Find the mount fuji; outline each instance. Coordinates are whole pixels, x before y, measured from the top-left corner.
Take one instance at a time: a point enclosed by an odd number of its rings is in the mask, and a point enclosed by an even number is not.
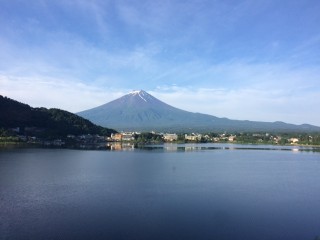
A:
[[[140,91],[133,91],[117,99],[103,105],[77,113],[80,116],[90,120],[96,124],[116,129],[120,131],[163,131],[168,132],[172,131],[179,132],[198,132],[221,131],[261,131],[294,132],[305,132],[320,131],[320,127],[313,126],[308,124],[299,125],[289,124],[281,122],[264,122],[250,121],[232,120],[225,118],[220,118],[210,115],[198,113],[194,113],[182,110],[169,105],[161,101],[141,89]]]

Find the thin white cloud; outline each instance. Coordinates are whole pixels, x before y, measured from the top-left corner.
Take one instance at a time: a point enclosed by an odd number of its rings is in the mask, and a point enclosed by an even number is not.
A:
[[[320,118],[314,106],[319,106],[320,102],[318,92],[311,92],[306,96],[291,96],[290,91],[280,90],[270,90],[266,91],[261,89],[245,89],[235,90],[225,89],[181,88],[175,87],[158,88],[150,93],[169,104],[179,108],[193,112],[197,112],[204,113],[220,117],[226,117],[232,119],[263,121],[282,121],[290,123],[299,124],[307,123],[311,124],[320,125]]]
[[[201,112],[229,118],[272,121],[279,120],[297,123],[309,122],[320,125],[320,121],[315,109],[319,106],[320,91],[319,82],[320,71],[316,63],[317,45],[319,41],[319,34],[315,31],[311,34],[304,34],[299,41],[285,39],[292,36],[289,31],[284,33],[285,38],[281,38],[276,34],[266,40],[266,49],[273,49],[270,57],[263,56],[264,51],[249,48],[246,40],[251,40],[251,33],[257,42],[264,42],[258,35],[247,26],[250,21],[260,18],[262,26],[278,27],[266,21],[277,5],[275,1],[270,2],[249,0],[232,3],[221,1],[144,1],[136,2],[120,1],[94,1],[76,0],[71,3],[67,1],[56,1],[50,2],[40,1],[32,2],[32,7],[23,15],[13,14],[1,24],[3,32],[0,37],[0,93],[35,106],[58,107],[74,112],[97,106],[112,100],[132,89],[151,90],[155,95],[173,105],[194,112]],[[256,30],[259,25],[253,24]],[[304,63],[310,60],[313,64]],[[281,7],[280,14],[285,11]],[[238,36],[244,30],[244,35]]]
[[[176,85],[161,85],[155,88],[149,88],[145,89],[154,96],[173,106],[193,112],[205,113],[221,117],[227,117],[231,119],[266,121],[283,121],[297,124],[308,123],[320,125],[320,117],[317,112],[317,108],[320,104],[319,89],[307,87],[303,85],[295,85],[299,79],[298,75],[298,80],[294,79],[287,79],[287,85],[291,80],[293,84],[286,87],[276,85],[276,81],[267,83],[261,82],[261,85],[249,85],[239,88],[209,87],[204,87],[193,85],[186,86]],[[127,88],[114,88],[106,86],[104,81],[89,84],[75,80],[66,80],[57,78],[43,77],[21,77],[0,75],[0,94],[29,104],[35,107],[56,107],[74,112],[85,110],[98,106],[113,100],[127,93],[133,89]]]
[[[34,77],[30,78],[26,77],[15,77],[1,76],[0,74],[0,94],[30,105],[33,107],[59,108],[73,112],[81,111],[92,108],[115,99],[116,98],[121,96],[126,92],[119,90],[110,89],[107,91],[98,87],[76,81],[66,81],[59,79],[40,77]]]

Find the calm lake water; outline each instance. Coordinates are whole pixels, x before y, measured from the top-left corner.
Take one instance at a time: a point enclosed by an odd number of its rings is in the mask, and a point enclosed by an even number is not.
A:
[[[53,149],[10,149],[0,150],[0,239],[183,239],[218,239],[269,240],[273,239],[286,240],[313,240],[320,236],[320,154],[318,149],[293,147],[209,144],[195,145],[178,145],[168,144],[135,149],[127,148],[121,151],[96,151]]]

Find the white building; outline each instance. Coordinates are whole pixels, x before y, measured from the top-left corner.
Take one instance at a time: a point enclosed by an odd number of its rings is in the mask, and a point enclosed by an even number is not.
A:
[[[163,139],[166,141],[176,141],[178,138],[177,134],[169,134],[167,133],[163,135]]]

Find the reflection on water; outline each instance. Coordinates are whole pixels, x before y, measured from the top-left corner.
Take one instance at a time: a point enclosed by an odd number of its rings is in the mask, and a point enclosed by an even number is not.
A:
[[[161,150],[170,152],[185,151],[183,152],[194,151],[198,151],[219,150],[260,150],[281,151],[304,152],[320,152],[320,147],[308,146],[286,146],[264,145],[252,145],[230,144],[215,144],[207,143],[205,144],[171,144],[151,145],[147,145],[137,146],[136,148],[147,150]]]
[[[268,145],[241,144],[207,143],[193,143],[179,144],[175,143],[153,144],[146,145],[144,144],[136,144],[129,142],[108,142],[107,144],[103,143],[95,144],[83,144],[65,147],[69,149],[94,150],[128,151],[141,150],[151,151],[174,152],[188,152],[197,151],[224,150],[228,151],[241,150],[252,150],[259,151],[257,150],[270,151],[281,151],[304,152],[320,152],[320,146],[290,146]],[[0,145],[0,150],[12,149],[23,148],[29,148],[34,145],[8,145]],[[40,148],[44,146],[35,145],[34,147]],[[43,148],[58,148],[56,147],[50,147],[46,146]]]
[[[54,240],[69,239],[135,239],[144,240],[181,239],[185,240],[202,239],[214,239],[223,240],[238,239],[253,240],[316,239],[320,232],[320,184],[320,156],[317,149],[307,147],[221,144],[169,144],[142,146],[136,149],[132,144],[116,144],[104,145],[104,150],[96,151],[60,149],[9,149],[0,151],[0,239],[50,239]]]
[[[127,143],[115,142],[111,142],[106,144],[107,149],[118,151],[124,150],[125,151],[134,150],[135,146],[133,143],[129,143],[129,142]]]

